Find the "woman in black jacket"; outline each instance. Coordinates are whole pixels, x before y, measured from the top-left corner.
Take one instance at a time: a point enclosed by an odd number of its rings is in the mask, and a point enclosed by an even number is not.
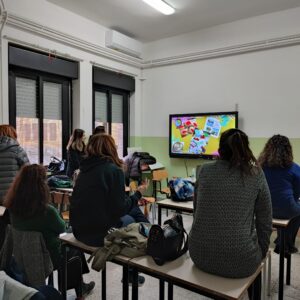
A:
[[[68,177],[72,178],[73,175],[75,170],[79,169],[79,166],[84,154],[85,150],[85,146],[84,142],[85,134],[84,130],[80,129],[74,129],[74,130],[69,140],[67,147],[67,157],[68,161],[67,166],[67,173],[66,173]]]
[[[133,196],[129,197],[125,194],[125,184],[122,160],[118,156],[114,140],[110,135],[104,134],[96,134],[91,137],[86,149],[86,154],[87,158],[82,161],[80,165],[80,172],[73,191],[70,210],[70,220],[73,230],[74,235],[77,239],[86,244],[97,247],[103,246],[104,238],[111,227],[117,227],[126,226],[128,223],[136,221],[132,215],[124,218],[131,210],[137,206],[137,202],[142,196],[140,191],[144,189],[143,185]]]

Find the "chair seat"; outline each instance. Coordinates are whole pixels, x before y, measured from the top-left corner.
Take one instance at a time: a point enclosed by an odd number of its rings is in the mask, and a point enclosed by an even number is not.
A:
[[[170,188],[168,187],[164,188],[160,189],[162,190],[158,190],[158,192],[168,194],[172,193],[170,192]]]
[[[64,221],[69,221],[69,211],[66,211],[62,212],[62,217]]]

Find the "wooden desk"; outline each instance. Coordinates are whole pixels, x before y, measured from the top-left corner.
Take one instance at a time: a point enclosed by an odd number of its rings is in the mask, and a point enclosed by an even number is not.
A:
[[[61,292],[64,299],[68,299],[66,297],[67,269],[67,257],[66,253],[67,247],[72,247],[76,248],[85,253],[92,254],[98,247],[89,246],[77,240],[72,233],[62,233],[59,238],[62,244],[63,261],[61,281]],[[129,290],[128,281],[128,262],[130,258],[120,255],[118,255],[111,261],[123,266],[123,300],[128,300],[128,294]],[[106,300],[106,271],[104,268],[102,271],[102,300]]]
[[[162,208],[171,209],[176,210],[174,211],[182,212],[193,213],[193,201],[181,202],[174,201],[170,199],[165,199],[163,200],[157,201],[156,203],[158,207],[158,224],[161,225],[161,212]]]
[[[265,260],[252,276],[246,278],[238,279],[226,278],[210,274],[202,271],[195,266],[188,253],[173,261],[168,262],[161,266],[156,265],[152,258],[148,256],[144,256],[139,258],[134,258],[129,261],[129,266],[134,269],[134,276],[137,280],[137,272],[141,272],[159,279],[164,283],[164,281],[168,281],[168,300],[173,299],[173,285],[176,285],[199,294],[216,299],[241,299],[249,287],[261,272],[264,266]],[[132,300],[138,300],[138,288],[137,281],[134,281],[132,293]],[[160,286],[160,292],[159,299],[164,299],[164,288]]]
[[[73,190],[73,188],[53,188],[53,190],[63,192],[72,194]],[[130,192],[130,188],[127,186],[125,186],[125,192]]]
[[[279,281],[278,298],[279,300],[283,300],[284,292],[284,268],[285,248],[285,232],[290,220],[278,219],[273,219],[272,223],[273,227],[281,231],[280,237],[280,241],[279,268]],[[287,254],[289,255],[286,255],[287,261],[287,265],[286,284],[290,286],[291,265],[291,254]]]
[[[278,299],[283,300],[284,282],[284,268],[285,246],[285,230],[288,225],[290,220],[274,219],[273,218],[272,223],[273,227],[278,229],[281,231],[280,248],[279,272],[279,280]],[[193,213],[193,201],[185,202],[176,202],[169,199],[165,199],[157,202],[158,208],[158,224],[161,225],[161,209],[164,208],[172,209],[177,211],[184,212]],[[286,284],[290,286],[291,264],[291,255],[287,255],[287,269]]]

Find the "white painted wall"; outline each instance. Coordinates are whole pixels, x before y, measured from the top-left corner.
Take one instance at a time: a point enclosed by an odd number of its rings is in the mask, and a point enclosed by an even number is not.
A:
[[[139,78],[141,71],[140,69],[94,53],[88,50],[85,51],[79,47],[66,42],[60,37],[54,39],[47,37],[47,35],[39,34],[30,29],[17,28],[6,23],[2,34],[1,43],[0,69],[2,76],[2,89],[0,92],[0,123],[8,123],[8,43],[11,42],[29,45],[38,49],[47,49],[54,50],[63,55],[79,61],[80,78],[73,81],[73,124],[74,128],[79,127],[83,129],[88,133],[91,133],[92,127],[92,62],[102,67],[117,70],[121,73],[136,75],[136,91],[131,98],[131,118],[139,123],[140,113],[140,82]],[[6,10],[11,14],[39,24],[40,28],[47,27],[80,39],[88,42],[100,47],[104,47],[104,39],[106,28],[50,3],[44,0],[4,0]],[[131,135],[141,135],[140,126],[131,126]]]
[[[168,136],[168,116],[172,113],[190,113],[234,110],[237,103],[240,117],[240,127],[248,133],[250,137],[268,137],[275,133],[279,133],[298,138],[300,137],[300,45],[284,47],[217,58],[146,69],[143,74],[146,79],[143,83],[143,136]],[[300,33],[300,8],[286,11],[231,23],[205,30],[159,41],[146,45],[144,53],[149,60],[159,58],[188,53],[249,42],[254,42],[263,39],[287,36]]]

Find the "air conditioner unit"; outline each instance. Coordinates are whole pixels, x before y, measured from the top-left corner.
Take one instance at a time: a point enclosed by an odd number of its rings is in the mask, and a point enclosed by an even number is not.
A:
[[[108,30],[107,32],[106,30],[105,43],[106,47],[122,52],[128,55],[140,58],[141,57],[142,47],[142,43],[125,35],[114,30]]]

